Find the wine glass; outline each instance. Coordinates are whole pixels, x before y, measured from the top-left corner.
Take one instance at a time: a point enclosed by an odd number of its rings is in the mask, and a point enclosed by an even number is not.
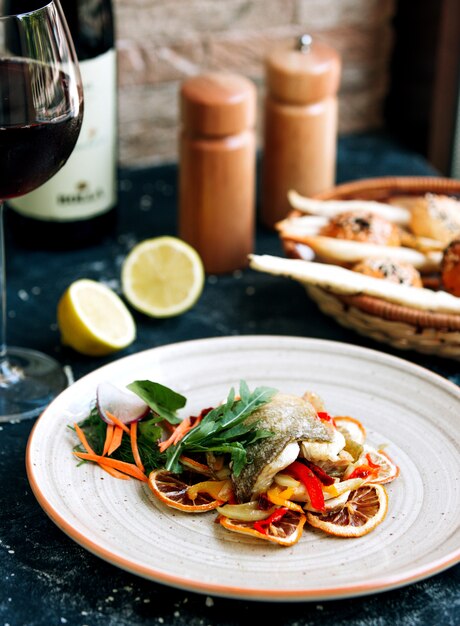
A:
[[[36,416],[67,384],[65,373],[56,360],[42,353],[24,348],[6,348],[6,305],[5,260],[3,228],[3,201],[32,191],[53,176],[64,164],[70,155],[78,138],[83,114],[83,90],[76,55],[59,0],[0,0],[0,421],[17,420]]]

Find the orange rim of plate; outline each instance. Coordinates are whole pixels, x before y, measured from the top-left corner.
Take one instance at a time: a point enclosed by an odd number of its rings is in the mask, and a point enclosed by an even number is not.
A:
[[[225,597],[243,598],[268,601],[294,601],[354,597],[388,590],[411,584],[452,567],[460,561],[460,549],[426,566],[415,567],[405,575],[382,576],[371,583],[357,583],[334,587],[291,590],[243,588],[236,586],[196,582],[187,577],[174,576],[147,566],[141,565],[117,554],[111,550],[103,547],[76,529],[59,513],[42,492],[35,478],[34,473],[31,448],[32,437],[30,435],[26,451],[26,467],[29,483],[40,506],[60,530],[85,549],[112,564],[124,570],[148,579],[188,591],[192,590],[204,594],[213,593]],[[38,424],[38,419],[31,432],[32,435]]]
[[[402,574],[384,574],[377,576],[370,582],[359,582],[325,588],[321,587],[300,588],[289,590],[281,590],[277,588],[259,588],[195,581],[189,577],[172,575],[150,566],[144,565],[120,555],[112,549],[104,547],[77,529],[48,499],[35,475],[33,452],[33,436],[41,421],[43,414],[35,422],[28,439],[25,456],[27,476],[34,495],[42,509],[60,530],[86,550],[113,565],[144,578],[187,591],[193,591],[204,594],[214,594],[223,597],[269,601],[308,601],[357,597],[395,589],[407,585],[412,584],[444,571],[460,562],[460,548],[451,551],[447,554],[427,564],[414,567]],[[454,383],[447,381],[439,375],[431,372],[430,375],[442,381],[443,385],[448,385],[452,393],[458,394],[458,388]],[[421,367],[411,363],[411,367],[423,371]],[[399,357],[390,357],[396,361],[401,362]]]

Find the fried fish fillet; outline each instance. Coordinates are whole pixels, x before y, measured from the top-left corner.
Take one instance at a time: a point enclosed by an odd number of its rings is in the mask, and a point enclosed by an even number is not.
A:
[[[322,443],[331,443],[334,438],[334,428],[327,423],[320,420],[312,404],[304,399],[293,395],[277,393],[271,401],[256,411],[247,419],[251,422],[258,421],[258,427],[272,431],[274,435],[256,442],[247,449],[247,463],[238,477],[232,476],[236,498],[240,502],[247,502],[266,490],[272,482],[274,475],[292,463],[299,455],[300,447],[298,442],[307,441]]]

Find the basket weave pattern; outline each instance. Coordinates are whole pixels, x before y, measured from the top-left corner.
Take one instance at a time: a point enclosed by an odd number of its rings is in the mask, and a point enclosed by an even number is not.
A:
[[[312,299],[316,302],[322,312],[334,318],[343,326],[354,330],[360,334],[380,342],[387,343],[399,349],[414,350],[424,353],[460,360],[460,331],[452,331],[429,327],[422,328],[416,325],[396,320],[388,320],[365,312],[355,306],[347,304],[343,299],[320,288],[312,286],[307,286],[307,291]]]
[[[318,305],[322,312],[334,318],[342,325],[377,341],[387,343],[399,349],[410,349],[429,354],[460,360],[460,315],[439,314],[390,303],[378,298],[367,296],[344,296],[326,291],[316,286],[306,285],[307,292]],[[316,195],[316,199],[331,200],[362,199],[386,202],[393,196],[410,194],[422,195],[428,192],[451,195],[460,193],[460,181],[442,178],[428,177],[386,177],[388,178],[368,179],[344,184],[326,192]],[[285,249],[288,256],[298,257],[294,247],[285,242]],[[301,214],[295,210],[296,215]]]

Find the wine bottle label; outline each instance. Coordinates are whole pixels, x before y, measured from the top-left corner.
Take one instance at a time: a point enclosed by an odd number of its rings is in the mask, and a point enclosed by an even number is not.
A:
[[[99,215],[111,209],[116,203],[116,53],[113,49],[95,58],[79,62],[84,92],[84,113],[81,131],[75,148],[67,162],[57,174],[39,188],[26,195],[14,199],[8,202],[17,212],[27,217],[44,220],[65,222],[86,219]]]

